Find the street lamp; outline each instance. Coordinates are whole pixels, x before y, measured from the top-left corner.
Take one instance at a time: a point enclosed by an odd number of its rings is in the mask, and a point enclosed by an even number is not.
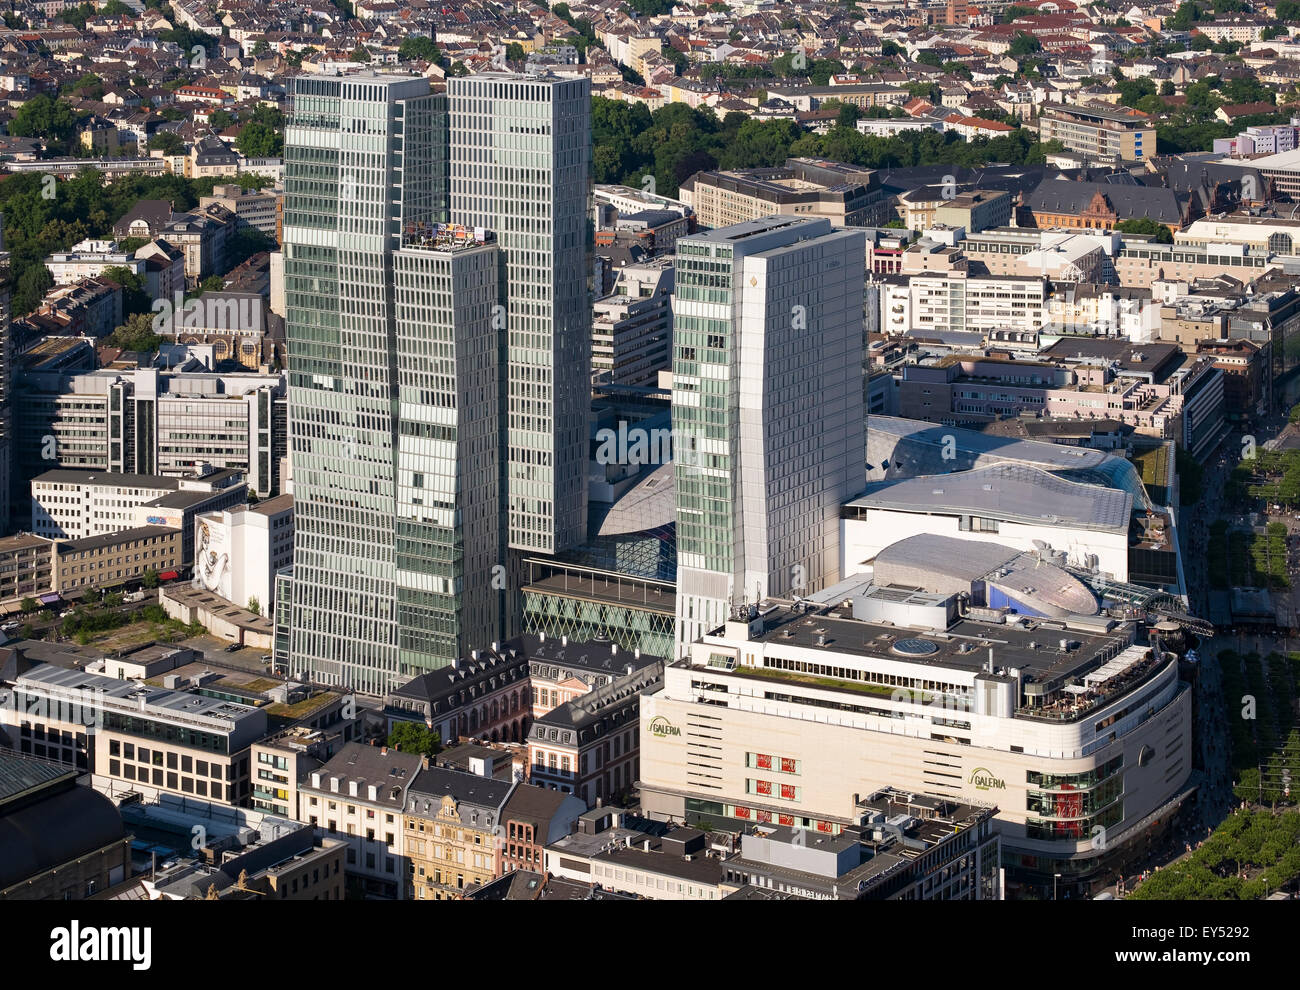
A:
[[[1060,873],[1054,873],[1053,896],[1053,901],[1057,900],[1057,883],[1063,874]]]

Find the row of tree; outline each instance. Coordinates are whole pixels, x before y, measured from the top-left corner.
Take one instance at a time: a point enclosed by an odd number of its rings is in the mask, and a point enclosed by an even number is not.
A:
[[[673,196],[685,179],[699,170],[746,168],[781,165],[790,156],[822,157],[871,168],[895,168],[938,164],[971,167],[997,162],[1017,164],[1043,164],[1047,153],[1060,145],[1042,145],[1030,130],[1017,127],[1003,137],[967,141],[954,132],[909,132],[890,138],[863,135],[852,126],[853,114],[845,114],[825,135],[812,134],[790,120],[758,121],[734,111],[720,120],[711,108],[693,108],[674,102],[651,113],[643,104],[631,104],[594,97],[592,112],[596,182],[653,187],[658,193]]]

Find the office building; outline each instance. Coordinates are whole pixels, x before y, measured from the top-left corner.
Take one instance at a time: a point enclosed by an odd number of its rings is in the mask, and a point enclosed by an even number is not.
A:
[[[32,533],[52,539],[72,540],[109,535],[142,527],[164,527],[182,530],[182,558],[187,564],[194,558],[194,519],[197,514],[219,510],[245,502],[248,490],[239,471],[210,471],[202,475],[182,477],[65,470],[52,470],[36,477],[31,483]]]
[[[581,542],[586,536],[587,417],[589,412],[590,334],[588,217],[592,192],[590,82],[584,78],[488,73],[448,79],[450,221],[494,230],[504,257],[506,346],[503,352],[507,376],[502,451],[507,500],[507,546],[535,553],[553,553]]]
[[[427,79],[359,74],[348,76],[304,76],[295,80],[294,112],[286,127],[283,245],[287,337],[292,360],[288,381],[296,508],[289,654],[291,667],[325,683],[348,684],[377,693],[400,678],[397,655],[395,510],[397,494],[396,451],[400,429],[394,301],[394,257],[406,226],[438,220],[440,180],[434,172],[443,158],[436,121],[446,98],[430,94]]]
[[[508,547],[548,553],[580,541],[586,534],[586,466],[590,352],[587,219],[590,188],[589,84],[581,79],[494,74],[450,80],[448,95],[430,95],[426,79],[365,74],[302,77],[287,135],[284,261],[298,519],[288,639],[291,668],[377,693],[504,637],[510,587]]]
[[[267,713],[259,708],[183,691],[158,688],[44,663],[16,678],[13,689],[16,705],[0,708],[0,717],[18,740],[20,752],[77,768],[95,775],[95,785],[111,793],[138,791],[151,801],[163,792],[233,806],[246,806],[249,798],[249,746],[266,735]]]
[[[594,303],[592,330],[592,384],[657,388],[659,372],[671,369],[673,269],[671,259],[662,258],[618,268],[612,293]]]
[[[14,455],[14,434],[12,400],[12,380],[13,374],[11,365],[12,347],[10,301],[11,295],[9,253],[4,250],[3,216],[0,214],[0,525],[7,534],[11,524],[11,479]]]
[[[1061,872],[1070,884],[1098,874],[1191,794],[1191,690],[1179,677],[1179,657],[1150,630],[1100,614],[1085,583],[1060,584],[1012,573],[988,586],[902,561],[873,580],[835,594],[835,604],[771,601],[701,638],[686,659],[666,667],[663,686],[641,697],[641,800],[647,814],[660,819],[756,822],[834,834],[863,822],[859,798],[883,787],[970,804],[996,805],[1005,867],[1031,883]],[[1040,599],[1067,613],[1059,618],[1034,617]],[[959,594],[980,609],[957,611]],[[946,559],[961,562],[963,551],[950,547]]]
[[[677,543],[677,637],[683,645],[721,624],[736,606],[774,594],[807,594],[839,580],[838,506],[864,486],[864,236],[852,230],[833,231],[828,220],[769,217],[685,238],[678,242],[674,320],[673,413]]]
[[[774,215],[827,218],[833,225],[867,227],[882,225],[892,218],[888,196],[874,171],[849,164],[802,158],[791,158],[782,166],[752,169],[697,172],[681,185],[681,195],[684,202],[693,208],[701,226],[718,228]]]
[[[494,320],[498,297],[501,254],[490,232],[439,232],[433,228],[408,237],[395,255],[397,392],[400,426],[396,450],[395,601],[397,663],[403,674],[440,667],[502,638],[504,586],[501,538],[500,376],[499,325]]]
[[[130,371],[104,370],[82,374],[26,373],[19,389],[14,428],[20,451],[12,486],[18,498],[34,476],[53,468],[181,476],[192,474],[200,464],[245,473],[250,491],[263,498],[279,493],[279,462],[287,451],[287,403],[283,376],[144,368]]]

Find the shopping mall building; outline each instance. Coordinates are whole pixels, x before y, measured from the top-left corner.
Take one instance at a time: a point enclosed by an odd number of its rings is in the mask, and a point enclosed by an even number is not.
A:
[[[884,786],[996,809],[1008,882],[1051,886],[1054,878],[1080,892],[1122,864],[1166,823],[1188,795],[1193,756],[1191,694],[1168,631],[1090,608],[1087,586],[1049,562],[1030,563],[1023,554],[987,569],[992,558],[968,540],[937,545],[931,540],[878,566],[876,575],[812,601],[769,601],[739,608],[734,619],[690,646],[688,657],[666,667],[663,687],[641,699],[641,795],[645,813],[656,818],[726,824],[769,822],[833,833],[863,819],[863,799]],[[936,587],[922,558],[941,553],[955,584]]]

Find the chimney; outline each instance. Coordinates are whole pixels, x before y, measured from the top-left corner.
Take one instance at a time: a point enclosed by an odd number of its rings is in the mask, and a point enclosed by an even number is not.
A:
[[[611,644],[611,656],[617,656],[618,652],[618,644]]]
[[[561,640],[562,646],[567,646],[568,642],[567,635],[562,635]]]
[[[381,748],[381,756],[387,756],[388,752],[388,748],[386,745]]]

